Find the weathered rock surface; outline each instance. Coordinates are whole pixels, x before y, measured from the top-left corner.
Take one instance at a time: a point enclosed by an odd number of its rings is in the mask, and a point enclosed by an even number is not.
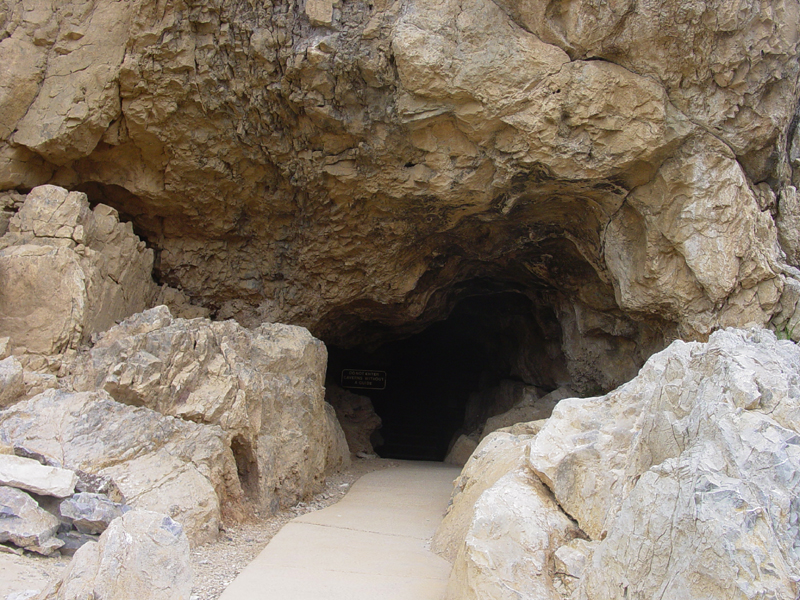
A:
[[[15,488],[0,485],[0,543],[9,541],[22,548],[45,555],[50,554],[64,544],[54,536],[59,526],[59,520],[48,512],[40,508],[34,499],[24,492]]]
[[[539,477],[524,485],[529,495],[543,482],[552,494],[563,518],[572,518],[580,529],[558,538],[566,530],[554,523],[537,529],[547,511],[520,515],[512,526],[505,505],[513,490],[493,496],[491,492],[506,478],[515,478],[520,486],[520,461],[510,463],[502,450],[475,455],[472,472],[487,473],[485,483],[473,482],[476,491],[486,490],[477,502],[455,489],[451,514],[458,510],[471,529],[454,528],[448,514],[435,538],[448,541],[435,547],[446,555],[459,547],[460,597],[537,585],[526,579],[533,573],[546,573],[537,581],[548,586],[543,597],[593,600],[623,598],[779,598],[796,596],[800,564],[794,551],[798,460],[796,449],[800,372],[800,349],[791,341],[779,341],[769,330],[725,330],[712,334],[708,343],[675,341],[667,350],[653,356],[637,378],[604,397],[563,399],[537,435],[527,438],[523,466],[530,466]],[[536,539],[528,557],[545,556],[535,567],[518,572],[488,566],[512,564],[520,539]],[[495,539],[492,535],[494,518],[507,535]],[[506,465],[507,474],[499,479],[493,465]],[[491,443],[501,432],[484,439],[483,444]],[[474,541],[474,531],[487,532]],[[475,470],[478,459],[487,466]],[[591,539],[569,542],[567,537]]]
[[[70,600],[80,598],[104,598],[110,600],[188,600],[192,589],[189,543],[181,525],[166,515],[144,510],[133,510],[114,520],[96,543],[87,543],[77,551],[63,575],[38,596],[39,600]]]
[[[32,459],[17,456],[5,455],[0,455],[0,485],[5,485],[42,495],[54,496],[60,498],[65,498],[72,495],[78,480],[77,474],[70,470],[44,465]]]
[[[463,467],[467,462],[472,454],[477,449],[478,443],[477,436],[470,436],[463,434],[458,436],[444,459],[444,463]]]
[[[561,510],[545,486],[528,469],[519,469],[503,476],[481,495],[474,507],[474,515],[468,532],[455,560],[445,596],[445,600],[464,600],[532,598],[547,600],[557,600],[561,598],[555,586],[554,551],[584,533]]]
[[[112,520],[123,515],[123,506],[112,501],[105,495],[89,493],[78,493],[62,501],[59,506],[59,512],[61,516],[69,520],[78,532],[85,534],[100,534],[108,527]]]
[[[86,195],[53,186],[42,186],[32,190],[19,210],[9,221],[9,230],[0,241],[0,335],[9,336],[14,347],[24,347],[30,352],[51,355],[75,348],[93,333],[107,329],[118,320],[147,307],[157,292],[151,277],[153,254],[134,233],[129,223],[120,223],[116,210],[102,204],[90,210]]]
[[[505,433],[495,433],[486,437],[471,455],[460,475],[455,482],[455,489],[447,512],[431,543],[432,549],[450,561],[454,561],[471,525],[475,504],[483,493],[508,473],[524,466],[530,436],[516,436]]]
[[[145,406],[164,414],[195,422],[217,425],[228,435],[244,491],[250,499],[266,510],[292,505],[319,487],[326,471],[342,464],[341,446],[332,436],[341,435],[325,408],[323,387],[327,356],[324,345],[302,328],[278,324],[264,324],[250,332],[233,321],[213,322],[207,319],[174,319],[166,307],[161,306],[133,316],[100,336],[92,348],[73,364],[73,386],[80,390],[103,389],[119,402],[135,406]]]
[[[70,393],[50,390],[34,398],[17,404],[0,413],[0,439],[5,444],[42,456],[53,464],[110,478],[121,492],[126,503],[135,508],[158,510],[170,515],[182,524],[192,542],[198,544],[215,539],[218,534],[223,507],[235,515],[242,492],[227,437],[219,427],[192,423],[165,416],[144,407],[132,407],[116,402],[106,392]]]
[[[792,220],[788,188],[797,169],[798,27],[800,12],[795,1],[746,0],[733,7],[721,2],[641,3],[423,0],[370,3],[238,4],[212,1],[155,8],[142,0],[123,3],[45,4],[32,11],[14,0],[0,18],[0,58],[7,69],[0,93],[0,190],[25,189],[49,182],[80,190],[128,215],[159,252],[158,274],[164,282],[182,289],[195,307],[251,325],[270,320],[306,325],[323,340],[355,346],[371,336],[398,337],[445,317],[456,303],[490,281],[496,289],[524,291],[561,316],[587,309],[603,315],[605,323],[584,336],[593,352],[574,352],[587,388],[609,389],[622,381],[605,373],[615,365],[630,378],[650,353],[676,335],[703,339],[717,326],[767,323],[776,307],[783,283],[776,267],[775,197],[782,198],[782,238],[789,260],[796,260],[789,231]],[[73,271],[65,255],[16,257],[30,264],[47,263],[67,276]],[[592,366],[592,356],[603,356],[604,366]]]
[[[350,453],[355,454],[363,453],[374,454],[374,450],[371,440],[371,435],[381,427],[382,423],[381,418],[376,414],[371,401],[368,397],[354,393],[339,387],[329,382],[326,388],[325,399],[334,409],[339,423],[343,430]]]

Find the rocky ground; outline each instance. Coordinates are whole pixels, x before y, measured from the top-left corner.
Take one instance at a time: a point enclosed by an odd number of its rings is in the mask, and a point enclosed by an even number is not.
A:
[[[218,541],[202,545],[192,551],[192,567],[194,575],[194,587],[191,600],[216,600],[227,586],[268,543],[285,524],[297,516],[324,508],[336,503],[345,495],[355,481],[367,473],[393,466],[396,462],[383,459],[356,459],[349,467],[329,477],[324,490],[307,501],[267,518],[262,518],[256,513],[249,522],[227,526]],[[0,544],[0,572],[4,573],[0,584],[0,600],[22,600],[24,592],[35,589],[42,589],[48,581],[60,574],[68,564],[69,558],[60,556],[48,557],[32,554],[18,555],[12,552],[2,552],[8,547]]]

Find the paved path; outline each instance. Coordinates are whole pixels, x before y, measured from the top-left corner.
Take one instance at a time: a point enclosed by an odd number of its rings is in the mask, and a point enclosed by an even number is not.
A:
[[[428,543],[444,514],[459,469],[437,463],[403,462],[400,466],[370,473],[358,480],[343,499],[331,507],[296,518],[285,526],[261,553],[232,583],[221,596],[221,600],[441,600],[451,568],[449,563],[427,550]]]

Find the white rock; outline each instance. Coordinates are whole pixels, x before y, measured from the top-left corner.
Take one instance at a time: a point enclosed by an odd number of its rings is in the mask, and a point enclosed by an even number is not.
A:
[[[35,460],[18,456],[0,455],[0,485],[5,485],[21,489],[38,494],[65,498],[73,494],[78,477],[72,470],[43,465]]]
[[[555,586],[553,553],[559,546],[582,534],[572,520],[561,511],[549,492],[533,474],[523,468],[505,475],[481,495],[474,508],[474,512],[467,536],[456,557],[444,600],[481,600],[489,598],[499,600],[515,600],[522,598],[541,600],[562,600]]]
[[[192,589],[192,578],[188,540],[180,524],[165,515],[148,511],[134,510],[113,521],[97,543],[87,543],[76,552],[65,572],[39,596],[40,600],[73,600],[81,598],[102,598],[106,600],[188,600]]]

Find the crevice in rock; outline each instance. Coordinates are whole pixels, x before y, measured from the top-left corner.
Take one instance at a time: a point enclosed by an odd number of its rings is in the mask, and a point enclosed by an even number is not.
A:
[[[236,464],[238,477],[246,499],[253,501],[258,499],[258,488],[259,480],[257,462],[252,446],[242,436],[238,435],[231,440],[231,448]]]

